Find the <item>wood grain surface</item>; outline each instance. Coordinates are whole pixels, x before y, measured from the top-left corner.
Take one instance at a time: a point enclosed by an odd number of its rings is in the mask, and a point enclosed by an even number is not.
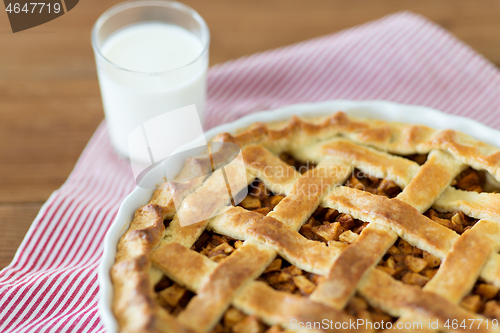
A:
[[[103,118],[103,114],[90,39],[91,27],[101,13],[120,1],[112,0],[81,0],[74,9],[60,18],[35,28],[15,34],[11,32],[6,13],[0,13],[0,269],[9,264],[40,207],[53,191],[60,187],[71,171],[86,143]],[[206,20],[211,30],[210,64],[214,64],[256,52],[278,47],[337,31],[403,10],[409,10],[423,15],[447,29],[498,66],[500,62],[500,0],[317,0],[313,1],[297,0],[189,0],[184,2],[196,9]]]

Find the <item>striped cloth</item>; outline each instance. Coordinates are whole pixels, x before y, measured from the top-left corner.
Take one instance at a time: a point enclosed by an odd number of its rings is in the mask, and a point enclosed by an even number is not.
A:
[[[423,18],[410,13],[400,13],[341,32],[214,66],[209,72],[207,111],[205,129],[234,120],[253,111],[274,108],[291,103],[320,101],[332,99],[383,99],[397,102],[430,106],[452,114],[470,117],[496,128],[500,128],[500,75],[494,66],[441,28]],[[66,183],[50,197],[36,218],[10,266],[0,272],[0,332],[104,332],[97,311],[98,286],[97,281],[97,270],[102,252],[103,238],[123,199],[135,187],[128,163],[114,154],[110,145],[104,123],[96,131]]]

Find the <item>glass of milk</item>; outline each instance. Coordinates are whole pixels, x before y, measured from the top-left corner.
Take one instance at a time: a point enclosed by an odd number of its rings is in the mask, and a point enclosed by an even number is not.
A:
[[[151,119],[170,111],[195,104],[201,122],[203,117],[206,89],[206,73],[208,66],[208,52],[210,36],[206,23],[196,11],[181,3],[166,1],[134,1],[122,3],[107,10],[96,22],[92,31],[92,44],[94,51],[104,110],[111,140],[118,153],[125,157],[129,156],[128,142],[129,134],[135,129]],[[182,117],[174,120],[182,122]]]

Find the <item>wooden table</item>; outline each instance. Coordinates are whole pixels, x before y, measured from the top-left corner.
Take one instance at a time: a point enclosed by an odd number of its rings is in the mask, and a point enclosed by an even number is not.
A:
[[[0,14],[0,269],[8,265],[41,206],[53,191],[60,187],[71,171],[87,141],[103,118],[103,114],[90,39],[90,30],[99,15],[120,0],[82,0],[71,12],[47,24],[16,34],[11,32],[6,14]],[[189,0],[185,2],[195,9],[206,19],[212,34],[210,54],[212,64],[260,51],[286,45],[353,26],[402,10],[410,10],[424,15],[453,33],[498,66],[500,62],[500,0],[411,0],[314,0],[254,0],[250,1],[220,0]]]

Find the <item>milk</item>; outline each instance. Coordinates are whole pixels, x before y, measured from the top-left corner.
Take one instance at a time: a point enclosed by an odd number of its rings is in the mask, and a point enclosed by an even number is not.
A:
[[[150,119],[176,109],[194,104],[202,121],[206,88],[206,71],[208,64],[208,55],[201,40],[191,32],[178,26],[162,23],[149,22],[131,25],[112,33],[103,43],[101,52],[105,59],[98,59],[97,64],[99,80],[105,113],[112,143],[120,154],[129,157],[128,136],[133,130]],[[177,116],[171,124],[183,121],[182,116]]]
[[[186,65],[196,59],[202,53],[203,45],[199,39],[190,32],[180,27],[163,23],[150,22],[138,24],[123,28],[110,36],[105,42],[102,48],[102,52],[107,59],[113,63],[126,69],[133,71],[153,73],[167,71],[179,68]]]

